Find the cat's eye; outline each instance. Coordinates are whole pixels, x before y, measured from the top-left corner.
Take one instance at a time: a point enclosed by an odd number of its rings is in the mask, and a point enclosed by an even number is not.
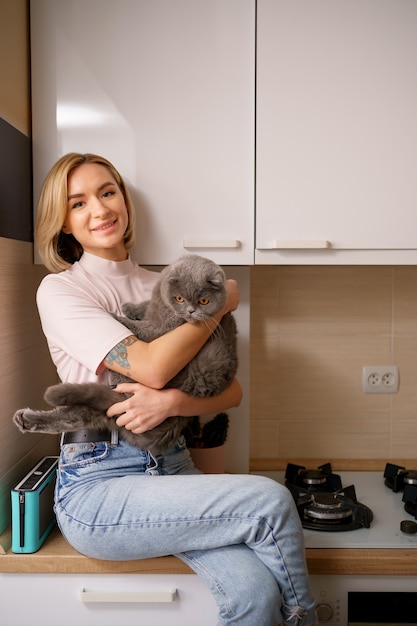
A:
[[[203,297],[201,298],[200,298],[198,302],[199,302],[199,304],[203,305],[203,306],[208,304],[209,303],[209,299],[207,297]]]
[[[175,296],[175,300],[179,303],[182,303],[186,300],[181,296]]]

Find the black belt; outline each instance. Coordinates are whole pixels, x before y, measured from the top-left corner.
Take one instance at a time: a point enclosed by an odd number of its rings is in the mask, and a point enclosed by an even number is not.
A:
[[[106,442],[117,443],[117,431],[104,430],[92,429],[80,429],[73,432],[65,432],[62,439],[62,444],[78,443],[93,442]],[[114,439],[116,434],[116,440]]]

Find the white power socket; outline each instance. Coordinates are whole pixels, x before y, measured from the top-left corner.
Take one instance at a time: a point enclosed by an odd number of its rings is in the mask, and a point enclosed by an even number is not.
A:
[[[391,365],[384,366],[363,366],[362,383],[363,391],[368,394],[390,394],[397,393],[399,388],[399,370],[397,366]]]

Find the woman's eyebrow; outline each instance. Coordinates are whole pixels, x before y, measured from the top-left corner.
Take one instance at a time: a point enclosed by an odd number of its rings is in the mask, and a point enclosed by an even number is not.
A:
[[[68,200],[70,200],[76,198],[82,197],[86,194],[82,193],[78,193],[80,194],[72,194],[68,196]]]
[[[109,181],[104,183],[98,187],[98,191],[100,191],[104,188],[110,185],[112,186],[116,186],[116,183],[112,182],[113,181]],[[85,193],[81,192],[83,193],[72,194],[68,196],[68,200],[74,199],[75,198],[79,198],[85,196]]]

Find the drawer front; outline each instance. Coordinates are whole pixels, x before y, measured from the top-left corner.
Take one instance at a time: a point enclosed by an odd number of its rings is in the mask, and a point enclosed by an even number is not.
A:
[[[116,623],[123,623],[123,626],[136,626],[140,623],[149,624],[153,626],[193,626],[197,623],[201,626],[214,626],[217,622],[217,607],[211,593],[202,581],[195,575],[155,575],[123,574],[117,575],[79,574],[19,574],[0,574],[0,584],[2,591],[1,621],[8,626],[21,626],[29,623],[35,626],[54,626],[58,623],[62,626],[89,626],[98,622],[102,626],[112,626]]]

